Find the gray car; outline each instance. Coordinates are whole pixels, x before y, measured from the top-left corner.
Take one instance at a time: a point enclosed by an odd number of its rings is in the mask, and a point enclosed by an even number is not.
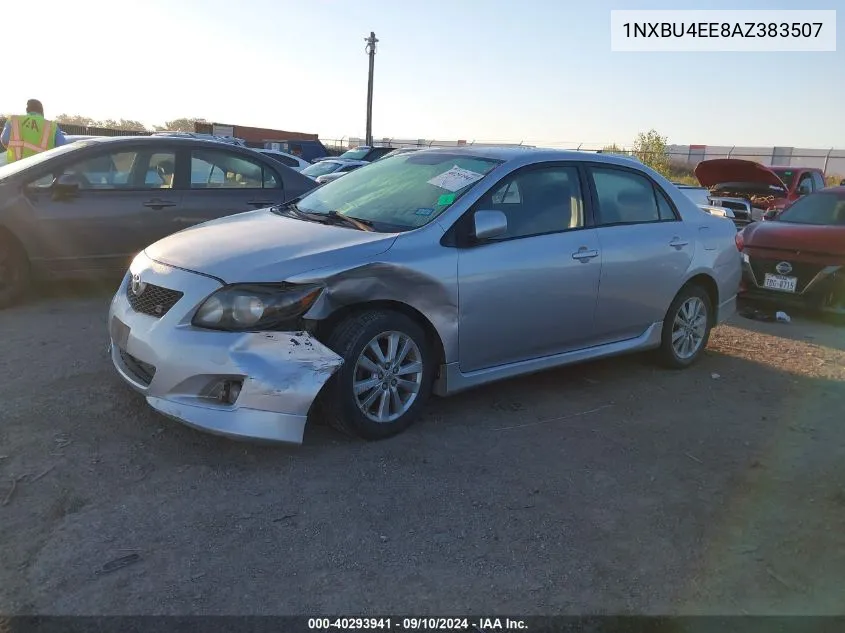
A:
[[[156,242],[136,257],[113,299],[109,319],[112,360],[120,376],[160,412],[195,427],[228,436],[301,443],[308,414],[322,417],[344,431],[369,439],[385,438],[408,428],[432,394],[447,395],[490,382],[572,363],[650,349],[669,367],[684,368],[697,361],[706,346],[711,328],[734,313],[742,265],[732,224],[706,214],[658,173],[624,158],[575,152],[497,148],[423,150],[379,161],[283,205],[203,224]]]
[[[101,137],[82,140],[0,167],[0,307],[11,304],[23,294],[32,276],[49,278],[82,277],[103,274],[121,274],[135,255],[149,243],[193,225],[236,213],[269,206],[294,198],[317,186],[314,181],[250,149],[207,140],[165,136]]]

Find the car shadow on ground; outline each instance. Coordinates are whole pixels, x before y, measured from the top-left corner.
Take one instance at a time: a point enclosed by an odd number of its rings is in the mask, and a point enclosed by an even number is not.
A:
[[[0,572],[0,598],[10,609],[60,613],[201,613],[414,612],[423,598],[428,612],[543,613],[674,613],[826,613],[842,611],[837,588],[845,569],[845,533],[831,528],[845,521],[845,430],[841,424],[845,395],[842,382],[792,373],[771,365],[711,350],[689,371],[669,371],[654,366],[645,355],[609,359],[510,380],[432,402],[419,423],[394,439],[370,443],[347,439],[318,423],[310,424],[302,447],[258,446],[203,434],[157,415],[114,375],[104,351],[70,327],[55,332],[51,345],[78,363],[72,372],[46,363],[21,365],[19,381],[0,387],[7,417],[0,432],[2,480],[23,477],[9,496],[0,530],[9,561]],[[129,551],[138,552],[138,563],[116,573],[96,574],[97,568]],[[18,344],[35,346],[38,334],[19,331]]]
[[[834,315],[826,315],[813,312],[791,309],[788,313],[789,322],[779,322],[774,319],[774,312],[764,313],[770,318],[754,318],[751,312],[738,314],[731,319],[731,324],[741,328],[764,333],[771,336],[818,345],[845,352],[845,318]]]

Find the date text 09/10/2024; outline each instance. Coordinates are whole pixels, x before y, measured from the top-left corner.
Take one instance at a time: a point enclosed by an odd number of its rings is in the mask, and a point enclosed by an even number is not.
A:
[[[517,630],[526,630],[527,626],[524,620],[507,618],[471,618],[405,617],[401,618],[379,617],[350,617],[346,618],[308,618],[308,630],[393,630],[416,631],[439,630],[492,631]]]

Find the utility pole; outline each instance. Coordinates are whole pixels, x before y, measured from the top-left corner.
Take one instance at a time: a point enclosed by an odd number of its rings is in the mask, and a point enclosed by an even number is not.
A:
[[[372,111],[373,89],[374,59],[376,51],[376,44],[379,40],[375,38],[375,33],[371,32],[369,37],[365,39],[366,43],[365,51],[369,57],[369,70],[368,83],[367,106],[366,131],[366,136],[365,143],[371,147],[373,143],[372,130]]]

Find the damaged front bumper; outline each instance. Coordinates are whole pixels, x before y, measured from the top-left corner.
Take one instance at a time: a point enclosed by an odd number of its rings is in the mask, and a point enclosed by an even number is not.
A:
[[[224,332],[201,329],[190,325],[194,312],[207,296],[221,287],[220,282],[211,278],[158,264],[141,255],[136,259],[113,299],[109,313],[110,355],[118,374],[158,412],[198,429],[234,438],[301,444],[309,409],[323,386],[342,363],[342,359],[306,332]],[[131,283],[133,275],[146,286],[144,292],[176,291],[183,293],[170,308],[140,303],[132,294]]]

